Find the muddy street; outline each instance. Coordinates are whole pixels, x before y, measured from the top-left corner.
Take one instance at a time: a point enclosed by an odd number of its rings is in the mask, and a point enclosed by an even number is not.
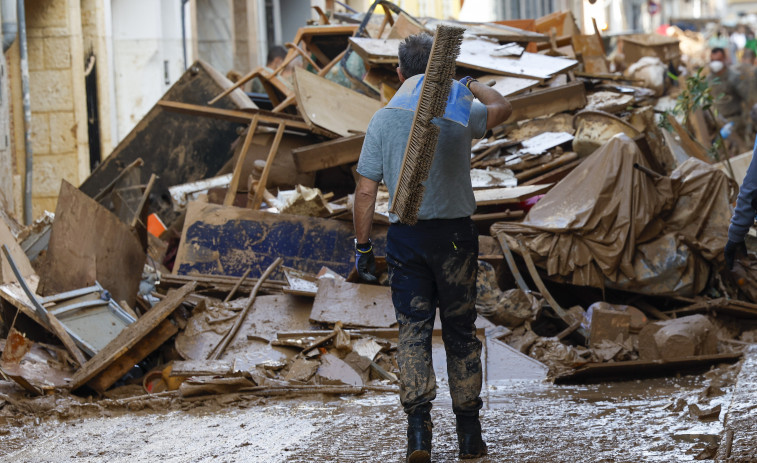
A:
[[[132,405],[133,410],[100,409],[72,411],[63,403],[38,416],[9,418],[0,435],[0,460],[10,462],[120,462],[143,461],[182,462],[404,462],[405,419],[395,395],[370,393],[359,397],[334,397],[242,399],[232,394],[194,403],[158,398]],[[706,374],[579,386],[557,386],[537,381],[502,381],[485,387],[482,421],[490,453],[480,462],[669,462],[692,461],[709,445],[717,445],[723,430],[722,418],[705,423],[691,417],[686,409],[675,411],[671,406],[681,398],[688,403],[701,403],[700,397],[713,378],[727,385],[739,366],[724,366]],[[433,462],[458,462],[453,416],[443,381],[432,414],[434,421]],[[722,404],[724,415],[733,395],[734,385],[722,387],[726,394],[708,401],[709,405]],[[70,419],[57,419],[56,414],[82,414]]]

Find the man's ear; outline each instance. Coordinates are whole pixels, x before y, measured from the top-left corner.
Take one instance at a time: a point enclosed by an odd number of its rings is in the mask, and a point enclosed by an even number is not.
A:
[[[401,71],[401,69],[398,65],[397,69],[397,73],[400,83],[404,83],[405,79],[406,80]]]

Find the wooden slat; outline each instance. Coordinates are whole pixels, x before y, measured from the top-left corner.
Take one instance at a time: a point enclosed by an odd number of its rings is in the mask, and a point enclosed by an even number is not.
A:
[[[285,123],[280,123],[273,141],[264,167],[259,180],[258,180],[254,195],[250,206],[253,209],[259,209],[263,199],[264,193],[270,172],[285,130]]]
[[[80,368],[72,379],[72,389],[77,389],[87,383],[98,375],[106,370],[120,358],[126,354],[154,330],[173,312],[196,287],[196,283],[192,282],[187,284],[180,288],[169,293],[166,298],[145,313],[142,317],[122,331],[119,335]],[[98,381],[99,386],[102,387],[103,383]],[[131,363],[130,368],[135,364]]]
[[[364,135],[357,135],[350,137],[345,137],[292,150],[293,159],[298,171],[303,173],[316,171],[358,161],[364,139]]]
[[[253,116],[246,135],[234,169],[231,181],[224,198],[223,204],[227,206],[231,206],[236,196],[241,178],[242,172],[247,156],[249,153],[249,148],[258,126],[258,116]]]
[[[162,108],[174,112],[197,116],[207,117],[245,124],[249,124],[253,117],[257,115],[260,125],[277,126],[280,122],[285,121],[288,127],[298,129],[308,130],[310,127],[299,117],[286,114],[253,109],[245,111],[223,109],[171,101],[162,100],[157,103]]]

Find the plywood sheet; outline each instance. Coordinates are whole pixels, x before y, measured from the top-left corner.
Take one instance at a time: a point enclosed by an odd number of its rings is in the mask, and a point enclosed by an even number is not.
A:
[[[324,265],[343,275],[347,275],[353,266],[354,252],[353,245],[354,231],[351,223],[317,218],[272,213],[197,202],[190,202],[173,273],[180,275],[214,275],[241,276],[251,267],[251,277],[257,277],[278,257],[284,257],[284,266],[316,274]],[[384,255],[386,228],[374,226],[373,241],[377,255]],[[283,271],[279,269],[270,278],[277,280],[285,279]]]
[[[364,327],[387,328],[397,324],[389,287],[345,282],[328,279],[322,279],[319,284],[319,289],[313,304],[313,308],[310,316],[311,322],[333,324],[341,321],[346,327]]]
[[[373,115],[381,106],[380,102],[309,72],[298,67],[295,72],[294,84],[298,108],[302,116],[308,123],[342,136],[347,136],[366,131],[369,122]]]
[[[552,186],[551,185],[540,185],[522,186],[510,188],[499,188],[483,190],[475,190],[474,194],[477,206],[496,204],[501,204],[516,203],[545,192]]]
[[[64,180],[59,196],[47,254],[47,264],[41,269],[39,295],[46,296],[91,286],[98,282],[113,295],[116,301],[127,301],[129,306],[134,307],[145,260],[145,252],[140,241],[127,225],[122,222],[111,212]]]

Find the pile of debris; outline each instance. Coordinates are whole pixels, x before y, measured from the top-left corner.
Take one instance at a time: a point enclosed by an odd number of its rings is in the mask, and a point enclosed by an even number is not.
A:
[[[147,393],[169,392],[184,397],[233,392],[266,395],[301,393],[343,394],[397,390],[396,324],[384,262],[379,286],[359,283],[353,269],[351,199],[362,141],[370,118],[397,91],[397,45],[407,35],[433,31],[442,21],[415,19],[387,1],[382,14],[344,15],[321,16],[324,24],[300,28],[278,70],[258,69],[233,84],[202,61],[194,64],[79,188],[63,182],[56,212],[24,230],[6,216],[0,223],[3,248],[0,325],[3,376],[35,395],[63,389],[79,394],[104,393],[116,385],[141,384]],[[481,231],[478,291],[479,328],[490,357],[517,355],[563,382],[619,376],[661,373],[737,360],[744,345],[753,341],[757,304],[753,280],[724,271],[721,259],[735,189],[726,172],[744,171],[749,159],[715,167],[707,153],[708,134],[683,125],[671,115],[664,116],[672,131],[661,128],[656,105],[672,95],[665,71],[682,63],[677,38],[646,35],[622,38],[622,57],[608,58],[599,31],[582,35],[569,12],[516,23],[468,24],[457,71],[488,83],[511,100],[513,116],[471,147],[471,174],[477,206],[473,219]],[[388,193],[381,192],[374,219],[373,242],[378,255],[384,254],[388,221]],[[257,106],[241,88],[255,77],[267,92]]]

